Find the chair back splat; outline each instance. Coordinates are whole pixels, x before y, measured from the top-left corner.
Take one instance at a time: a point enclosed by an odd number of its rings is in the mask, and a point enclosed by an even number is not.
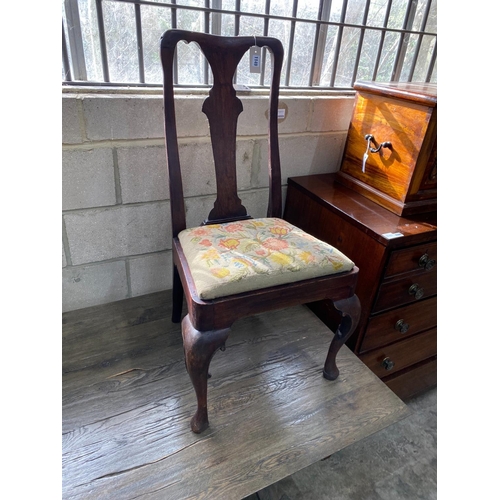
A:
[[[164,76],[165,135],[169,176],[172,229],[173,284],[172,289],[172,322],[181,321],[185,296],[188,313],[182,320],[182,333],[186,366],[197,397],[197,410],[191,420],[191,430],[196,433],[202,432],[209,426],[207,405],[208,373],[210,362],[216,351],[224,348],[234,322],[243,317],[326,299],[339,313],[341,320],[329,348],[323,371],[324,377],[332,381],[339,376],[336,354],[359,323],[360,305],[355,292],[358,269],[350,259],[335,248],[282,219],[280,159],[278,145],[278,95],[284,48],[279,40],[269,37],[227,37],[170,29],[161,38],[161,58]],[[175,115],[173,69],[176,46],[180,40],[198,44],[211,67],[214,83],[201,109],[208,118],[216,179],[216,199],[213,207],[201,226],[187,228]],[[234,90],[233,77],[244,54],[255,45],[268,48],[271,54],[272,76],[269,100],[268,129],[269,200],[266,217],[252,219],[238,196],[236,158],[237,120],[244,107]]]
[[[278,125],[277,114],[280,76],[283,58],[283,47],[279,40],[269,37],[225,37],[181,30],[168,30],[161,39],[161,58],[164,71],[164,104],[166,143],[170,182],[170,191],[172,207],[172,228],[174,237],[186,227],[184,203],[175,118],[173,82],[173,67],[175,47],[179,41],[196,42],[209,63],[213,74],[213,85],[203,105],[202,110],[208,118],[215,168],[217,195],[215,203],[204,224],[220,223],[247,219],[251,218],[237,194],[236,152],[237,123],[239,115],[243,110],[242,102],[237,96],[233,84],[233,78],[241,58],[251,46],[268,47],[271,54],[272,76],[269,103],[269,128],[268,133],[269,155],[269,190],[268,217],[280,217],[282,208],[281,197],[281,178],[278,139]]]

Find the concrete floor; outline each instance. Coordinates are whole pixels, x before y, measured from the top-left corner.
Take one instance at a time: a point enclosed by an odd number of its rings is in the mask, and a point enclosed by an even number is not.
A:
[[[246,500],[432,500],[437,498],[437,389],[433,389],[407,402],[412,414],[401,421],[367,438],[344,449],[328,458],[310,466],[249,497]]]

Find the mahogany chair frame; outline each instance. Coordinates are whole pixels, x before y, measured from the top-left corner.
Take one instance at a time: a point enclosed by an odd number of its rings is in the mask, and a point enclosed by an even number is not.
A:
[[[202,108],[209,121],[216,176],[217,196],[214,206],[203,225],[251,219],[237,194],[236,173],[236,143],[237,121],[243,107],[233,86],[233,76],[242,57],[251,46],[267,47],[271,53],[272,77],[269,101],[269,190],[268,217],[281,217],[282,210],[280,161],[278,143],[278,99],[280,76],[283,58],[283,46],[276,38],[258,36],[228,37],[178,30],[168,30],[161,38],[161,58],[164,76],[164,99],[165,133],[171,204],[173,269],[173,299],[172,322],[181,321],[184,294],[189,312],[182,320],[182,332],[186,366],[197,397],[197,409],[191,421],[191,430],[196,433],[202,432],[209,426],[207,406],[207,383],[210,362],[217,349],[223,349],[234,321],[243,317],[324,299],[332,301],[342,318],[330,346],[323,371],[324,378],[335,380],[340,375],[336,363],[337,352],[354,330],[360,318],[360,304],[355,292],[358,273],[357,266],[348,272],[320,277],[204,301],[199,297],[178,237],[179,232],[187,228],[177,137],[173,81],[174,52],[178,41],[196,42],[210,64],[213,74],[214,83]]]

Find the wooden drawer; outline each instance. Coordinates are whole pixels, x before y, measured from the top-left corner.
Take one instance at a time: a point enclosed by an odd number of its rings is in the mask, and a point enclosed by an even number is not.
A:
[[[372,309],[372,314],[403,305],[410,304],[437,294],[437,285],[436,272],[423,272],[418,274],[413,274],[405,276],[403,278],[386,281],[380,286],[377,298]],[[416,292],[410,294],[410,289]]]
[[[396,372],[437,354],[437,328],[433,328],[402,341],[359,355],[360,359],[380,378]],[[390,369],[384,366],[384,360],[387,359],[395,365]]]
[[[389,376],[382,379],[387,386],[401,399],[405,401],[437,385],[437,357],[432,357],[416,365]]]
[[[437,297],[433,297],[414,304],[392,310],[370,318],[361,347],[360,351],[365,352],[400,340],[436,326],[437,322]]]
[[[436,271],[437,259],[437,242],[432,242],[421,245],[391,252],[385,272],[385,278],[412,271],[424,270],[429,272]]]

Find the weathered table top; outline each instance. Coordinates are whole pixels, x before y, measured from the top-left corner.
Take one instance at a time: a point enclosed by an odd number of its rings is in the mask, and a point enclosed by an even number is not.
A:
[[[301,306],[247,318],[234,324],[225,352],[218,352],[211,363],[208,397],[210,428],[199,436],[190,432],[189,421],[196,407],[196,398],[184,365],[180,326],[170,323],[170,293],[163,292],[106,305],[63,314],[63,461],[63,498],[156,499],[241,499],[407,416],[408,408],[344,346],[338,356],[339,378],[331,383],[322,377],[322,369],[332,334],[307,307]]]

